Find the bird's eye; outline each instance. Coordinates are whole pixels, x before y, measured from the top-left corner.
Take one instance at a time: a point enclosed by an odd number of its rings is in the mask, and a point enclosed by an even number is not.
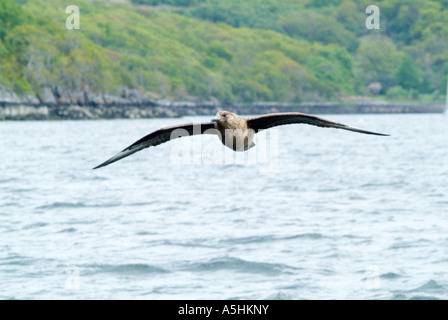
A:
[[[223,117],[227,117],[227,114],[223,114]]]

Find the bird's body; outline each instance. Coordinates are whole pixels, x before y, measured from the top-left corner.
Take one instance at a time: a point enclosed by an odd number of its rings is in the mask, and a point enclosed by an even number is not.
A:
[[[349,126],[314,116],[301,113],[279,113],[269,114],[247,119],[241,117],[234,113],[227,111],[220,111],[211,122],[194,124],[194,123],[163,128],[153,132],[140,139],[111,158],[93,169],[96,169],[108,165],[141,150],[152,146],[156,146],[165,142],[181,137],[202,134],[210,134],[217,135],[223,144],[227,147],[235,151],[245,151],[255,146],[253,141],[255,134],[262,130],[277,126],[298,123],[303,123],[321,127],[342,129],[365,134],[388,136],[385,134],[377,133]]]
[[[255,133],[253,129],[249,128],[245,119],[240,117],[233,113],[225,112],[220,112],[214,120],[215,126],[219,133],[218,135],[222,143],[227,147],[235,151],[245,151],[255,146],[253,140]]]

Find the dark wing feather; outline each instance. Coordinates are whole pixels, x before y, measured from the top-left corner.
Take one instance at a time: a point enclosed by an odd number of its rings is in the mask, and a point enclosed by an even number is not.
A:
[[[386,134],[384,134],[368,131],[354,127],[335,122],[321,118],[301,113],[275,113],[247,119],[248,127],[254,129],[256,133],[261,130],[270,128],[276,126],[291,124],[298,124],[302,123],[326,128],[335,128],[347,130],[356,132],[360,133],[384,136],[389,136]]]
[[[108,160],[92,169],[97,169],[108,165],[124,158],[143,149],[153,146],[156,146],[171,140],[185,136],[188,136],[200,134],[217,134],[217,130],[215,128],[214,123],[192,123],[188,124],[162,128],[147,135],[137,141],[114,156]]]

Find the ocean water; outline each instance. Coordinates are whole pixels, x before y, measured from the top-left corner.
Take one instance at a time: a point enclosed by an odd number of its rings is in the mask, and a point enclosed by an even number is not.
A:
[[[223,149],[216,137],[204,136],[184,138],[142,151],[100,170],[91,169],[144,135],[162,126],[193,121],[207,121],[209,117],[138,120],[36,122],[0,122],[0,299],[448,299],[448,115],[407,115],[327,115],[326,118],[374,131],[390,133],[390,137],[369,136],[346,131],[302,125],[283,126],[269,130],[246,155],[257,153],[257,159],[235,159],[232,151]],[[264,161],[257,152],[264,148],[268,155]]]

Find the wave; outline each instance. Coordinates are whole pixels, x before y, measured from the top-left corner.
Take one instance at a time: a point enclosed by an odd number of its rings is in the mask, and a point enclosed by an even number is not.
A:
[[[67,229],[63,229],[58,232],[59,233],[72,233],[77,232],[77,229],[75,228],[65,228]]]
[[[205,271],[209,272],[225,270],[230,270],[244,273],[265,274],[278,274],[291,273],[296,268],[283,264],[274,263],[260,262],[249,261],[237,258],[231,257],[224,257],[207,260],[209,261],[192,263],[188,264],[181,269],[184,271],[205,272]]]
[[[158,274],[169,273],[169,271],[159,267],[147,264],[136,263],[134,264],[121,264],[115,265],[103,264],[87,265],[89,266],[80,267],[80,269],[87,269],[87,271],[80,271],[86,274],[111,273],[115,274],[128,275],[143,275]]]
[[[425,239],[421,238],[413,241],[404,241],[390,245],[388,248],[388,250],[398,250],[403,249],[416,248],[420,247],[424,244],[432,243],[430,242],[432,241]]]
[[[413,296],[408,299],[410,300],[438,300],[440,299],[434,296]]]
[[[396,273],[390,272],[389,273],[381,274],[380,277],[382,279],[387,279],[391,280],[400,278],[403,276]]]
[[[175,242],[168,240],[161,241],[159,244],[163,245],[172,246],[188,247],[207,248],[218,248],[218,246],[209,244],[207,244],[207,239],[197,239],[193,241],[183,242]]]
[[[418,286],[417,288],[406,291],[396,292],[392,298],[396,300],[403,300],[407,299],[412,300],[439,300],[441,296],[446,296],[446,286],[443,285],[436,281],[431,279]]]
[[[80,202],[71,203],[69,202],[54,202],[54,203],[47,205],[40,206],[35,208],[37,210],[59,209],[64,208],[90,208],[115,207],[123,205],[119,203],[101,204],[87,204]]]
[[[33,258],[19,255],[15,254],[11,254],[9,257],[1,258],[0,259],[0,265],[4,265],[5,266],[9,265],[18,266],[30,266],[34,264],[37,260]]]
[[[264,300],[292,300],[293,298],[294,297],[290,294],[280,291],[275,293],[274,293],[266,297]]]
[[[422,285],[415,289],[411,290],[411,292],[417,291],[425,291],[423,292],[430,291],[444,291],[445,287],[434,280],[429,280]]]
[[[156,200],[152,200],[154,201],[141,202],[137,202],[133,203],[123,204],[123,206],[128,206],[132,207],[137,206],[145,206],[157,204],[163,203],[162,201]]]
[[[43,222],[39,222],[37,223],[29,224],[23,227],[23,230],[25,230],[37,228],[45,227],[49,225],[48,223]]]
[[[3,208],[8,207],[18,207],[18,208],[22,207],[22,204],[13,202],[10,202],[6,203],[2,203],[1,205]]]
[[[34,209],[41,210],[51,209],[68,208],[83,208],[87,206],[83,203],[78,202],[78,203],[57,202],[56,202],[53,203],[48,205],[39,206]]]
[[[319,233],[305,233],[301,234],[287,236],[254,236],[238,238],[225,239],[220,241],[221,243],[234,244],[241,244],[256,243],[271,242],[288,240],[303,239],[321,239],[325,237],[325,236]]]
[[[8,178],[4,179],[0,179],[0,183],[6,183],[10,182],[19,181],[19,179],[17,178]]]

